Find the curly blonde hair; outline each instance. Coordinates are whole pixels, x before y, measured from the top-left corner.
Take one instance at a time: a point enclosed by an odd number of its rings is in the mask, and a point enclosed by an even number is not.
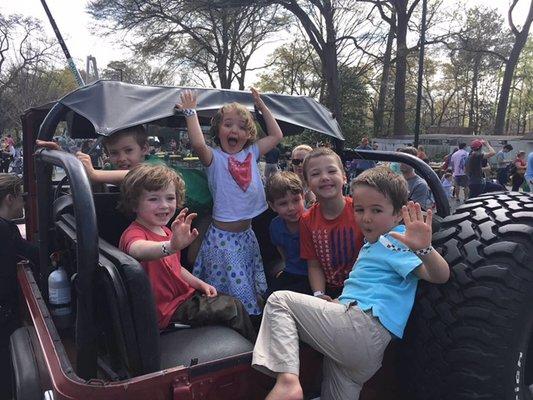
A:
[[[176,205],[178,209],[183,206],[185,198],[185,184],[181,176],[174,170],[163,164],[151,164],[142,163],[131,169],[125,177],[121,185],[121,199],[118,206],[119,210],[130,215],[135,214],[135,210],[138,205],[139,199],[143,191],[158,191],[167,188],[170,184],[174,184],[176,191]]]
[[[254,118],[250,111],[246,107],[239,103],[233,102],[223,105],[211,120],[211,127],[209,132],[213,137],[216,144],[220,146],[220,141],[218,135],[220,127],[224,117],[224,113],[232,111],[236,111],[240,116],[244,118],[245,122],[245,128],[250,133],[250,137],[243,147],[245,148],[252,144],[257,138],[257,129]]]

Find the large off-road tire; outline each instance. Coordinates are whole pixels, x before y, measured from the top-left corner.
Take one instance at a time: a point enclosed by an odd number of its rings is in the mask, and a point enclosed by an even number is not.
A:
[[[525,193],[492,193],[470,200],[456,210],[455,214],[446,218],[433,237],[433,243],[449,263],[452,272],[449,282],[443,285],[421,283],[402,349],[403,359],[401,366],[408,393],[405,398],[430,400],[475,400],[533,400],[530,387],[533,383],[533,196]]]

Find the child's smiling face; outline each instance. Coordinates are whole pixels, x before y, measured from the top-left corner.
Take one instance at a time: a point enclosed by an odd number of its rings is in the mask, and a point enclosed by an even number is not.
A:
[[[126,135],[121,137],[115,142],[106,146],[109,157],[111,163],[121,170],[128,170],[143,162],[148,152],[148,145],[141,147],[136,140],[134,135]]]
[[[359,185],[353,189],[353,203],[356,221],[361,229],[367,241],[373,243],[377,241],[381,235],[387,233],[400,223],[402,218],[401,211],[395,212],[392,202],[384,194],[369,186],[365,185]]]
[[[316,195],[318,199],[332,199],[342,197],[342,189],[346,179],[344,171],[338,161],[334,156],[326,155],[321,155],[321,156],[310,158],[307,164],[305,174],[307,179],[308,187]]]
[[[235,154],[241,151],[251,137],[251,135],[246,126],[247,121],[243,115],[236,109],[231,109],[224,112],[224,114],[218,130],[218,136],[222,150],[228,154]]]
[[[177,201],[175,184],[171,183],[166,188],[155,191],[149,191],[143,190],[138,200],[137,206],[134,210],[136,214],[136,218],[138,222],[150,229],[156,229],[167,224],[174,215],[176,211],[176,205]]]

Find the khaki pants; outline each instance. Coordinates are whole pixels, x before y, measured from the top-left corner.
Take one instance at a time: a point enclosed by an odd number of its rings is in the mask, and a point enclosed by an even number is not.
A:
[[[310,296],[288,291],[277,291],[270,296],[264,311],[263,319],[253,354],[252,367],[274,377],[279,373],[299,374],[299,339],[307,343],[324,355],[322,391],[321,400],[358,399],[363,383],[370,379],[381,366],[384,352],[391,338],[390,334],[370,312],[363,312],[359,307],[330,302]]]

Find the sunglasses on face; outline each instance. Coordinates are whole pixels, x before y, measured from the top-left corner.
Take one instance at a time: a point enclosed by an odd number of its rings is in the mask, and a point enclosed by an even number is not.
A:
[[[293,165],[298,166],[302,164],[303,163],[303,159],[292,159],[291,162]]]

